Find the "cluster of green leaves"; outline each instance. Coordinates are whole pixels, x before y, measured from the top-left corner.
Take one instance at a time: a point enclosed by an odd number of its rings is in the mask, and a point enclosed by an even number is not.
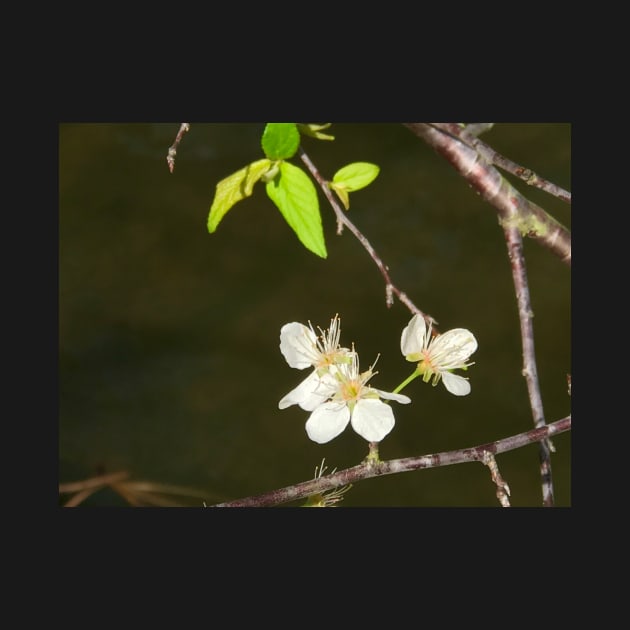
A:
[[[300,132],[321,140],[334,140],[333,136],[321,132],[331,124],[325,124],[267,123],[260,141],[265,158],[257,160],[222,180],[217,184],[207,223],[208,231],[213,234],[227,212],[238,202],[252,195],[254,186],[259,180],[265,183],[265,191],[303,245],[310,251],[323,258],[327,256],[317,192],[309,175],[301,168],[287,161],[297,153],[300,143]],[[337,171],[328,185],[340,198],[346,210],[349,209],[349,193],[365,187],[375,179],[380,171],[378,166],[364,162],[357,162],[345,166]]]

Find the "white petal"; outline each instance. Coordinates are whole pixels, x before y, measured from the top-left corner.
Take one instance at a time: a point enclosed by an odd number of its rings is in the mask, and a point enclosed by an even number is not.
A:
[[[406,357],[409,355],[421,352],[424,347],[426,334],[426,324],[424,319],[420,314],[415,314],[412,318],[407,326],[403,330],[401,337],[401,352]]]
[[[341,433],[347,425],[350,419],[350,411],[345,403],[337,403],[329,402],[320,406],[312,412],[306,423],[306,431],[310,439],[321,444],[328,442]]]
[[[411,399],[405,395],[392,393],[383,391],[378,389],[372,388],[378,393],[381,398],[392,400],[396,401],[403,404],[407,404],[411,402]]]
[[[292,322],[282,326],[280,336],[280,349],[288,364],[293,368],[302,369],[312,366],[315,358],[316,344],[317,339],[312,330],[298,322]]]
[[[458,396],[464,396],[469,394],[471,390],[471,386],[467,379],[455,374],[448,372],[442,372],[441,375],[446,389],[451,393]]]
[[[394,415],[390,406],[377,399],[361,399],[357,403],[353,411],[351,421],[352,426],[356,432],[369,442],[379,442],[391,431],[395,423]]]
[[[305,379],[295,388],[280,400],[279,405],[279,409],[284,409],[292,405],[298,404],[304,410],[311,411],[327,400],[334,392],[336,388],[336,380],[328,375],[325,375],[321,379],[314,370],[309,376]]]
[[[436,338],[431,345],[431,355],[439,365],[441,367],[445,367],[453,368],[466,363],[471,354],[475,352],[478,346],[477,342],[473,334],[469,330],[461,328],[457,328],[448,331]]]

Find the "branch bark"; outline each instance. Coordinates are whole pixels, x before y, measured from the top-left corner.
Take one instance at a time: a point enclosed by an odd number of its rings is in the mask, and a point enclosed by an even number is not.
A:
[[[376,462],[366,461],[354,467],[323,477],[269,492],[264,494],[213,505],[207,507],[268,507],[300,499],[368,478],[423,469],[476,461],[484,463],[488,458],[488,453],[493,455],[517,449],[532,443],[547,439],[552,435],[571,430],[571,415],[551,424],[500,440],[475,447],[415,457]]]
[[[507,181],[492,164],[488,163],[480,153],[454,136],[427,123],[402,123],[426,142],[451,163],[455,168],[486,201],[495,207],[499,215],[499,220],[503,227],[516,227],[522,235],[527,236],[537,241],[558,256],[562,262],[571,265],[571,240],[569,231],[540,207],[526,198]]]
[[[491,147],[476,137],[478,125],[470,124],[463,127],[456,123],[432,123],[435,127],[448,132],[461,139],[472,147],[485,158],[487,162],[493,164],[519,178],[529,185],[540,189],[554,196],[567,203],[571,204],[571,193],[541,177],[530,169],[520,166],[497,152]],[[482,132],[484,129],[484,123],[480,123]]]

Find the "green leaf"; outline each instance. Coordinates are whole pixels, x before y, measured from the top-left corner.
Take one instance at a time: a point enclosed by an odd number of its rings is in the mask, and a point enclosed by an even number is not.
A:
[[[379,173],[380,169],[377,165],[365,162],[355,162],[347,165],[338,170],[333,177],[333,182],[339,185],[349,192],[358,190],[367,186],[376,178]]]
[[[331,135],[322,133],[322,130],[326,129],[331,126],[332,123],[319,124],[311,123],[306,124],[304,123],[297,123],[297,127],[300,133],[313,137],[320,140],[333,141],[335,138]]]
[[[211,234],[216,230],[219,223],[232,206],[252,194],[254,185],[267,171],[271,165],[270,159],[262,159],[252,163],[222,180],[217,185],[214,199],[210,211],[207,224],[208,230]]]
[[[345,210],[348,210],[350,205],[349,196],[347,188],[342,184],[337,184],[333,182],[329,182],[329,187],[336,192],[342,202],[343,206],[344,206]]]
[[[271,160],[281,160],[288,159],[295,155],[299,146],[300,136],[295,123],[268,123],[265,128],[262,137],[261,145],[266,156]]]
[[[310,251],[323,258],[327,258],[327,253],[323,231],[317,193],[311,180],[304,171],[288,162],[280,162],[280,176],[266,184],[267,193],[304,246]]]

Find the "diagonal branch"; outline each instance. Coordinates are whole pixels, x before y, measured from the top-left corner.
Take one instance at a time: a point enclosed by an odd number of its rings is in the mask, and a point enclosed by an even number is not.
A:
[[[476,461],[486,462],[489,454],[493,455],[517,449],[532,443],[545,440],[552,435],[571,430],[571,415],[551,424],[500,440],[475,447],[434,454],[386,461],[366,461],[354,467],[319,478],[259,495],[218,504],[209,507],[268,507],[300,499],[368,478],[423,469]]]
[[[439,153],[444,156],[484,199],[498,210],[500,223],[505,227],[516,227],[520,233],[536,240],[551,251],[567,264],[571,265],[571,240],[569,231],[540,207],[527,199],[517,190],[490,164],[475,150],[455,137],[427,123],[404,123],[413,133],[423,139]]]
[[[181,123],[180,128],[177,134],[176,138],[174,142],[171,146],[168,151],[167,158],[167,162],[171,175],[174,171],[175,163],[175,158],[177,151],[178,146],[185,132],[189,131],[190,127],[189,123]]]
[[[336,214],[338,227],[337,234],[341,234],[343,226],[347,227],[359,241],[366,250],[377,266],[385,281],[386,287],[386,304],[389,309],[393,304],[393,295],[397,296],[400,301],[409,309],[412,314],[419,314],[423,316],[427,323],[433,325],[435,330],[437,330],[434,325],[438,322],[431,316],[424,313],[392,282],[388,269],[367,239],[350,220],[347,215],[342,209],[335,198],[325,179],[320,173],[305,151],[300,146],[299,153],[300,157],[320,186]]]
[[[470,124],[464,127],[457,123],[432,123],[433,126],[449,133],[461,139],[475,149],[485,158],[488,163],[493,164],[523,180],[526,184],[540,189],[570,204],[571,200],[571,193],[548,181],[538,175],[530,169],[520,166],[497,152],[491,147],[476,137],[476,124]]]

